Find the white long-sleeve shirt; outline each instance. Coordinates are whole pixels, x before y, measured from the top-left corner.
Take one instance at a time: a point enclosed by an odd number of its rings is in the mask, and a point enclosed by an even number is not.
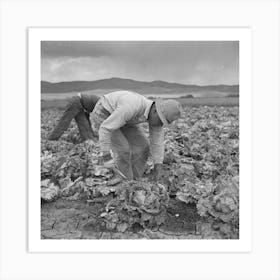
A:
[[[141,95],[134,92],[128,91],[117,91],[106,94],[102,97],[101,102],[102,106],[112,114],[100,125],[99,132],[99,140],[101,147],[102,151],[109,151],[111,142],[111,132],[120,128],[127,124],[136,124],[146,122],[148,121],[148,117],[153,101]],[[162,163],[164,156],[164,133],[162,127],[149,126],[149,135],[150,139],[151,151],[153,157],[154,163]]]

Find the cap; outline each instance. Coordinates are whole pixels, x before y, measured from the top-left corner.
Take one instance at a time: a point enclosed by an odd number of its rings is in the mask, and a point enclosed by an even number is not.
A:
[[[156,109],[160,119],[164,125],[168,125],[181,116],[182,112],[182,108],[181,104],[177,101],[172,99],[164,100],[163,100],[159,98],[155,100]]]

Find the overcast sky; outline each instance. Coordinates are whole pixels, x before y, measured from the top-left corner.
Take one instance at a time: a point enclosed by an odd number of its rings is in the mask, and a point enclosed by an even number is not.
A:
[[[117,77],[145,81],[161,80],[169,82],[175,82],[187,84],[209,85],[212,84],[239,84],[239,43],[235,41],[210,41],[204,41],[162,42],[156,41],[128,42],[64,41],[44,41],[41,45],[41,53],[42,57],[41,70],[41,79],[47,81],[53,82],[83,80],[96,80]]]

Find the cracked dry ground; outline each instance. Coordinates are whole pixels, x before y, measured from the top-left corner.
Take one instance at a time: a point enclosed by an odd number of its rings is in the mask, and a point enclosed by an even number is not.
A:
[[[104,210],[106,203],[110,198],[104,198],[104,200],[89,203],[85,201],[71,201],[60,199],[54,202],[48,203],[42,203],[41,208],[41,238],[44,239],[202,239],[201,235],[197,230],[197,226],[201,219],[196,210],[195,205],[188,205],[171,198],[167,211],[165,223],[158,228],[154,229],[145,229],[135,223],[132,228],[122,233],[106,229],[104,221],[100,215]]]

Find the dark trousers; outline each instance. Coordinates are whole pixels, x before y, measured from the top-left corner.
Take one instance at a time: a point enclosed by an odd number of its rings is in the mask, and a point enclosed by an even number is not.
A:
[[[79,130],[79,132],[81,137],[83,141],[85,140],[94,139],[95,137],[94,133],[92,129],[90,120],[89,115],[90,114],[86,112],[81,104],[80,99],[77,95],[70,100],[63,115],[58,123],[50,135],[48,139],[51,140],[58,140],[64,132],[66,130],[67,130],[74,117]]]

